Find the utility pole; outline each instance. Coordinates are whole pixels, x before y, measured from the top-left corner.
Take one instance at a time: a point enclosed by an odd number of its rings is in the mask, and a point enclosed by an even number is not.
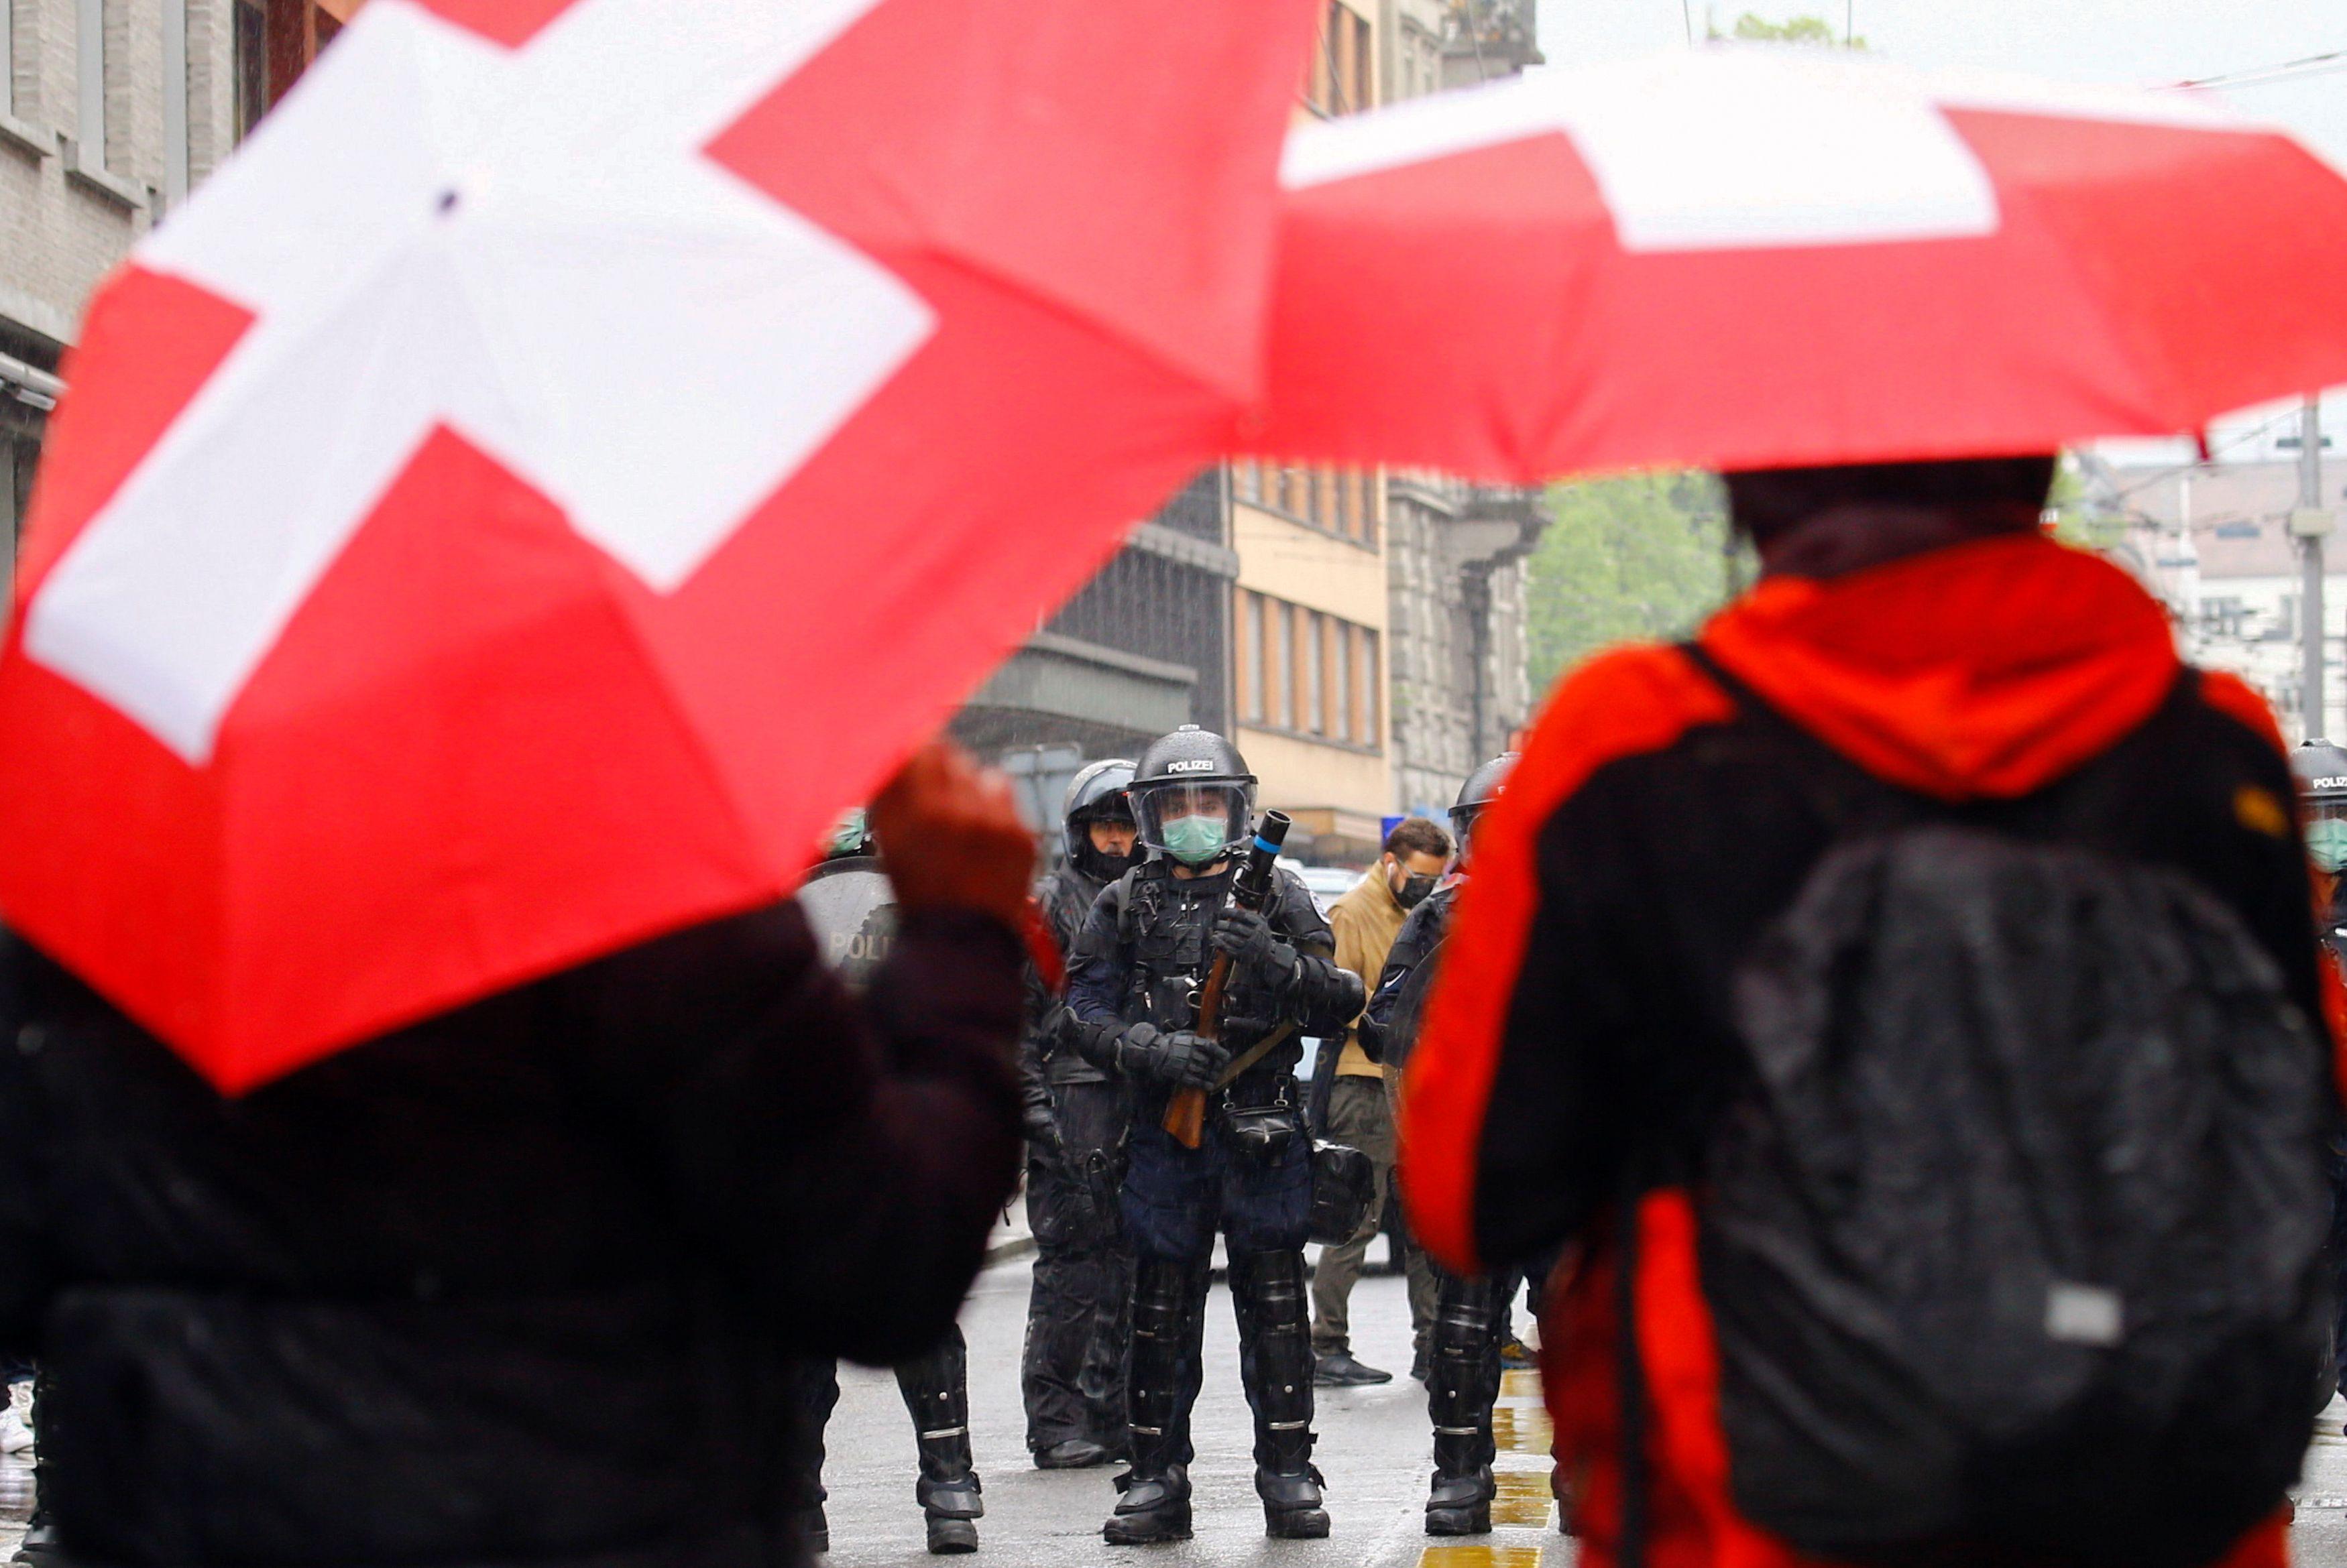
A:
[[[2301,688],[2301,739],[2325,738],[2324,671],[2326,619],[2324,607],[2325,540],[2332,526],[2332,515],[2322,504],[2322,452],[2319,398],[2309,398],[2301,413],[2300,504],[2291,516],[2291,531],[2301,545],[2301,626],[2302,667]]]

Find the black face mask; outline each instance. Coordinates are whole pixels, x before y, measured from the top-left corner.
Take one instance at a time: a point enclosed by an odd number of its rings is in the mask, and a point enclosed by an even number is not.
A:
[[[1407,876],[1401,888],[1394,893],[1397,903],[1405,910],[1413,909],[1430,896],[1439,879],[1436,875],[1411,874]]]
[[[1087,835],[1080,840],[1074,860],[1078,869],[1097,881],[1112,881],[1141,862],[1146,852],[1137,841],[1130,851],[1121,856],[1108,854],[1093,847]]]

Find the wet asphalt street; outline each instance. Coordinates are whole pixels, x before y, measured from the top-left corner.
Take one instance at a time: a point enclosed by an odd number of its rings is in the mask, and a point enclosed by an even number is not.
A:
[[[1110,1549],[1097,1533],[1116,1498],[1110,1478],[1122,1467],[1071,1472],[1039,1472],[1028,1462],[1017,1378],[1030,1273],[1022,1261],[984,1274],[961,1319],[969,1345],[975,1445],[988,1510],[976,1560],[1030,1565],[1130,1563],[1134,1568],[1184,1568],[1195,1564],[1363,1565],[1383,1568],[1562,1568],[1574,1560],[1570,1544],[1555,1533],[1546,1490],[1546,1429],[1531,1374],[1512,1375],[1501,1439],[1516,1447],[1501,1461],[1523,1475],[1502,1484],[1521,1497],[1501,1503],[1519,1521],[1429,1557],[1422,1525],[1430,1441],[1423,1387],[1409,1379],[1409,1337],[1403,1282],[1396,1277],[1367,1277],[1357,1288],[1352,1312],[1356,1354],[1397,1374],[1393,1384],[1355,1390],[1319,1390],[1317,1463],[1327,1477],[1332,1537],[1322,1543],[1267,1542],[1252,1484],[1251,1427],[1237,1378],[1236,1338],[1227,1288],[1217,1283],[1207,1308],[1206,1382],[1193,1421],[1201,1457],[1193,1467],[1196,1539],[1177,1546]],[[925,1553],[923,1521],[915,1502],[911,1428],[891,1376],[843,1367],[841,1401],[830,1431],[829,1512],[835,1568],[904,1568],[939,1562]]]
[[[2347,1436],[2342,1436],[2342,1421],[2347,1421],[2347,1400],[2335,1400],[2319,1420],[2315,1440],[2306,1458],[2301,1486],[2297,1490],[2297,1511],[2291,1536],[2292,1562],[2300,1568],[2347,1568]]]
[[[989,1509],[974,1565],[1133,1564],[1133,1568],[1194,1568],[1205,1563],[1309,1568],[1347,1563],[1390,1568],[1565,1568],[1575,1561],[1571,1543],[1556,1535],[1545,1492],[1545,1429],[1531,1373],[1510,1374],[1501,1420],[1503,1493],[1493,1534],[1466,1543],[1434,1543],[1420,1533],[1427,1438],[1422,1389],[1407,1379],[1408,1333],[1401,1280],[1365,1278],[1355,1298],[1356,1349],[1366,1359],[1398,1372],[1393,1385],[1321,1394],[1321,1463],[1329,1477],[1334,1534],[1327,1543],[1266,1542],[1251,1487],[1246,1411],[1235,1381],[1235,1342],[1226,1289],[1217,1286],[1208,1316],[1209,1379],[1195,1418],[1201,1437],[1196,1540],[1176,1547],[1109,1549],[1096,1533],[1113,1501],[1112,1467],[1081,1472],[1040,1473],[1027,1464],[1017,1379],[1030,1269],[1015,1261],[983,1275],[961,1319],[970,1345],[974,1433]],[[926,1554],[921,1514],[914,1502],[911,1430],[891,1376],[851,1366],[842,1369],[842,1400],[831,1430],[830,1502],[834,1568],[907,1568],[941,1562]],[[2291,1555],[2297,1568],[2347,1568],[2347,1400],[2336,1400],[2321,1419],[2300,1488]],[[29,1502],[30,1453],[0,1455],[0,1563],[15,1549]]]
[[[1082,1472],[1038,1472],[1027,1462],[1017,1377],[1030,1275],[1021,1260],[994,1268],[982,1277],[961,1320],[969,1343],[975,1442],[988,1507],[977,1559],[1038,1568],[1123,1563],[1157,1568],[1259,1564],[1302,1568],[1341,1563],[1391,1568],[1566,1568],[1575,1561],[1571,1542],[1557,1535],[1546,1495],[1546,1427],[1532,1374],[1511,1374],[1501,1423],[1506,1469],[1501,1512],[1513,1514],[1490,1536],[1450,1544],[1429,1541],[1421,1527],[1429,1441],[1422,1388],[1407,1378],[1409,1336],[1401,1279],[1364,1278],[1354,1298],[1355,1349],[1366,1360],[1398,1373],[1393,1384],[1357,1390],[1320,1390],[1318,1461],[1328,1478],[1333,1534],[1326,1543],[1267,1542],[1252,1489],[1247,1412],[1237,1385],[1235,1337],[1227,1289],[1217,1284],[1208,1309],[1206,1387],[1197,1407],[1196,1539],[1174,1547],[1109,1549],[1097,1533],[1113,1502],[1112,1467]],[[940,1561],[926,1554],[921,1513],[914,1502],[911,1429],[891,1376],[843,1367],[841,1403],[831,1430],[830,1520],[835,1568],[907,1568]],[[2291,1554],[2298,1568],[2347,1568],[2347,1400],[2323,1415],[2301,1490]]]

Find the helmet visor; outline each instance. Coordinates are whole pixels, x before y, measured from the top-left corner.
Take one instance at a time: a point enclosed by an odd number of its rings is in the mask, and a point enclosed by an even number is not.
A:
[[[2306,843],[2311,858],[2321,871],[2334,875],[2347,870],[2347,797],[2324,797],[2306,801]]]
[[[1190,865],[1207,864],[1243,840],[1249,825],[1249,804],[1246,788],[1239,783],[1163,783],[1131,792],[1141,841]]]

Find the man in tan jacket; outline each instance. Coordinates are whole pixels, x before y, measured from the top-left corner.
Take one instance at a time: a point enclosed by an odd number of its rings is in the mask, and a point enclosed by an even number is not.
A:
[[[1312,1332],[1317,1385],[1341,1387],[1389,1382],[1393,1374],[1365,1365],[1351,1356],[1348,1303],[1391,1189],[1396,1151],[1394,1126],[1381,1065],[1366,1055],[1357,1039],[1357,1023],[1346,1034],[1327,1094],[1324,1137],[1367,1153],[1378,1171],[1378,1190],[1360,1229],[1347,1243],[1327,1248],[1320,1256],[1313,1285],[1314,1318]],[[1431,891],[1446,867],[1451,848],[1448,833],[1429,819],[1412,817],[1397,825],[1386,840],[1378,865],[1332,906],[1328,919],[1336,935],[1336,964],[1362,977],[1365,987],[1373,989],[1407,913]],[[1421,1343],[1433,1304],[1433,1278],[1423,1267],[1409,1268],[1413,1319]]]

